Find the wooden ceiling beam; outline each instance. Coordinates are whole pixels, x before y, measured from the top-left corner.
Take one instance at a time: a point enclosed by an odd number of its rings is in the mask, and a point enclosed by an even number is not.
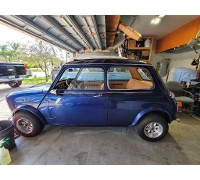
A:
[[[106,19],[105,17],[106,21],[106,46],[108,47],[112,47],[114,44],[115,36],[118,26],[120,18],[120,15],[106,15]]]

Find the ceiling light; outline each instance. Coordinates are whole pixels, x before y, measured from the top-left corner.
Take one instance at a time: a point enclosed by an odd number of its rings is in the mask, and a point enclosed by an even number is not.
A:
[[[158,15],[156,16],[151,20],[151,24],[156,24],[160,23],[161,19],[162,18],[166,15]]]
[[[158,24],[160,22],[160,18],[159,17],[155,17],[157,18],[152,19],[151,24]]]

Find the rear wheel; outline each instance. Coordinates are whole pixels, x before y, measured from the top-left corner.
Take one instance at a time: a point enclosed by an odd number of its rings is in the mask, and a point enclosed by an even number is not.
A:
[[[8,83],[10,87],[11,86],[12,88],[19,87],[22,83],[22,81],[18,81],[16,82],[10,82]]]
[[[168,132],[169,127],[167,122],[163,117],[159,115],[154,113],[151,113],[146,115],[137,123],[136,127],[138,134],[141,138],[147,141],[157,141],[163,138]]]
[[[28,112],[20,111],[14,115],[13,120],[16,129],[20,135],[28,137],[32,137],[37,135],[43,130],[44,126],[44,124],[34,115]]]

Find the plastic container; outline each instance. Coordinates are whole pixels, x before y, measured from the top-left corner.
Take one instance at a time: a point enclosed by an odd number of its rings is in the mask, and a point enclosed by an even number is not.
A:
[[[12,121],[10,120],[0,120],[0,140],[4,138],[10,138],[9,140],[9,144],[4,143],[3,145],[6,149],[11,150],[14,146],[15,148],[16,143],[15,145],[14,130],[14,125]]]
[[[10,154],[8,149],[4,148],[3,144],[5,144],[3,143],[9,144],[8,141],[10,138],[3,138],[0,142],[0,165],[8,165],[11,161],[11,159]]]
[[[177,102],[177,107],[178,107],[177,111],[180,112],[182,112],[182,102]]]
[[[151,40],[147,39],[144,44],[145,47],[150,47],[150,41]]]

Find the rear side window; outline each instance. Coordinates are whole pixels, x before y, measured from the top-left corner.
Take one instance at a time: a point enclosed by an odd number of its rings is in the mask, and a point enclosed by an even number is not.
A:
[[[124,67],[110,67],[108,70],[108,77],[109,81],[115,81],[128,80],[132,77],[131,73],[128,68]]]
[[[113,89],[120,90],[118,89],[127,90],[138,90],[145,89],[147,90],[152,88],[153,86],[153,84],[150,72],[145,68],[126,66],[120,67],[120,66],[118,67],[110,67],[107,72],[108,82],[109,89]]]

